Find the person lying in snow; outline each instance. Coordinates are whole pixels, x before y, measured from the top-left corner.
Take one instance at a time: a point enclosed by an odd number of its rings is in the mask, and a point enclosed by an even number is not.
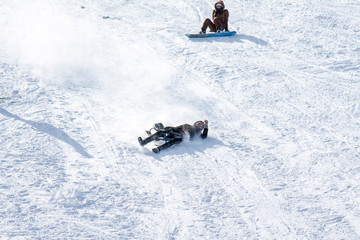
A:
[[[138,139],[139,143],[142,147],[143,146],[154,140],[165,140],[164,144],[152,149],[153,153],[158,153],[162,150],[166,149],[175,144],[182,142],[184,135],[187,134],[190,136],[191,141],[195,135],[199,135],[203,139],[207,138],[208,130],[208,119],[203,121],[197,121],[192,125],[188,124],[184,124],[176,127],[163,127],[162,123],[155,124],[155,129],[157,132],[151,135],[151,129],[147,132],[149,136],[143,140],[140,136]]]
[[[213,22],[208,18],[204,21],[201,29],[200,34],[206,34],[206,30],[209,26],[209,28],[211,32],[215,32],[228,31],[228,23],[229,13],[227,9],[225,9],[225,6],[223,1],[219,1],[215,3],[215,9],[214,9],[212,14]]]

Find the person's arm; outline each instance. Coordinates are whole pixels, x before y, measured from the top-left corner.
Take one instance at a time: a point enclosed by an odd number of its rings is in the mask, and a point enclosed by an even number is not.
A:
[[[202,139],[203,139],[207,138],[208,132],[208,120],[204,120],[205,125],[204,128],[204,129],[201,135],[200,135]]]
[[[228,28],[228,22],[229,14],[228,10],[224,10],[225,24],[225,31],[229,31]]]
[[[212,17],[213,20],[215,20],[216,14],[216,10],[213,10]]]

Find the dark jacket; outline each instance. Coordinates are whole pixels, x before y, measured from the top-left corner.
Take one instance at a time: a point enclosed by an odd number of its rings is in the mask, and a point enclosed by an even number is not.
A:
[[[207,138],[208,130],[208,126],[205,126],[202,132],[198,130],[195,129],[195,127],[189,124],[184,124],[173,128],[174,130],[175,131],[180,132],[182,134],[189,134],[190,138],[191,141],[195,135],[200,133],[200,137],[204,139]]]
[[[217,21],[219,21],[222,28],[228,31],[228,23],[229,13],[227,9],[225,9],[225,5],[224,5],[223,1],[219,1],[214,4],[215,9],[213,11],[212,17],[214,22]],[[216,5],[219,4],[219,3],[223,5],[223,9],[220,10],[220,11],[216,9]]]

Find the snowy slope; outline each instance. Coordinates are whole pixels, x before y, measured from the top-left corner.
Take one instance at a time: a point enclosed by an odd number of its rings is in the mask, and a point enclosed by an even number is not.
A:
[[[185,37],[185,32],[198,32],[203,20],[211,15],[213,2],[207,0],[181,1],[112,1],[0,0],[0,212],[0,235],[2,239],[298,239],[360,239],[360,16],[360,4],[357,0],[316,1],[224,1],[230,12],[230,28],[239,32],[236,36],[222,39],[190,40]],[[138,146],[137,139],[157,121],[172,126],[205,118],[209,120],[209,138],[205,140],[186,141],[156,155]]]

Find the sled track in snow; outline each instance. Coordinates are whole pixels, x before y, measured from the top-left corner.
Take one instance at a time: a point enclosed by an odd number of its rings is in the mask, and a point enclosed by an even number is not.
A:
[[[1,64],[0,119],[1,142],[6,149],[1,151],[3,165],[0,202],[3,210],[1,217],[1,235],[7,238],[82,238],[161,239],[307,239],[336,238],[358,239],[359,235],[359,191],[359,155],[358,120],[360,116],[358,85],[358,11],[359,5],[353,0],[330,3],[324,0],[313,2],[300,1],[296,2],[224,1],[230,12],[230,27],[239,33],[235,37],[207,40],[188,40],[184,34],[190,31],[198,32],[204,19],[211,16],[213,3],[207,0],[172,2],[142,0],[121,2],[102,0],[95,3],[77,3],[67,0],[45,3],[6,4],[3,13],[5,21],[0,21],[1,27],[8,27],[9,36],[1,36],[0,58],[6,62],[9,57],[26,61],[23,72],[5,63]],[[156,120],[166,124],[178,124],[209,118],[209,138],[205,140],[186,141],[157,155],[142,150],[135,139]],[[45,70],[57,69],[54,75],[61,83],[33,77],[29,69],[43,63]],[[62,23],[55,31],[51,31],[58,21]],[[53,39],[59,33],[62,44]],[[37,49],[35,58],[31,57],[33,48]],[[15,42],[15,49],[6,49]]]

